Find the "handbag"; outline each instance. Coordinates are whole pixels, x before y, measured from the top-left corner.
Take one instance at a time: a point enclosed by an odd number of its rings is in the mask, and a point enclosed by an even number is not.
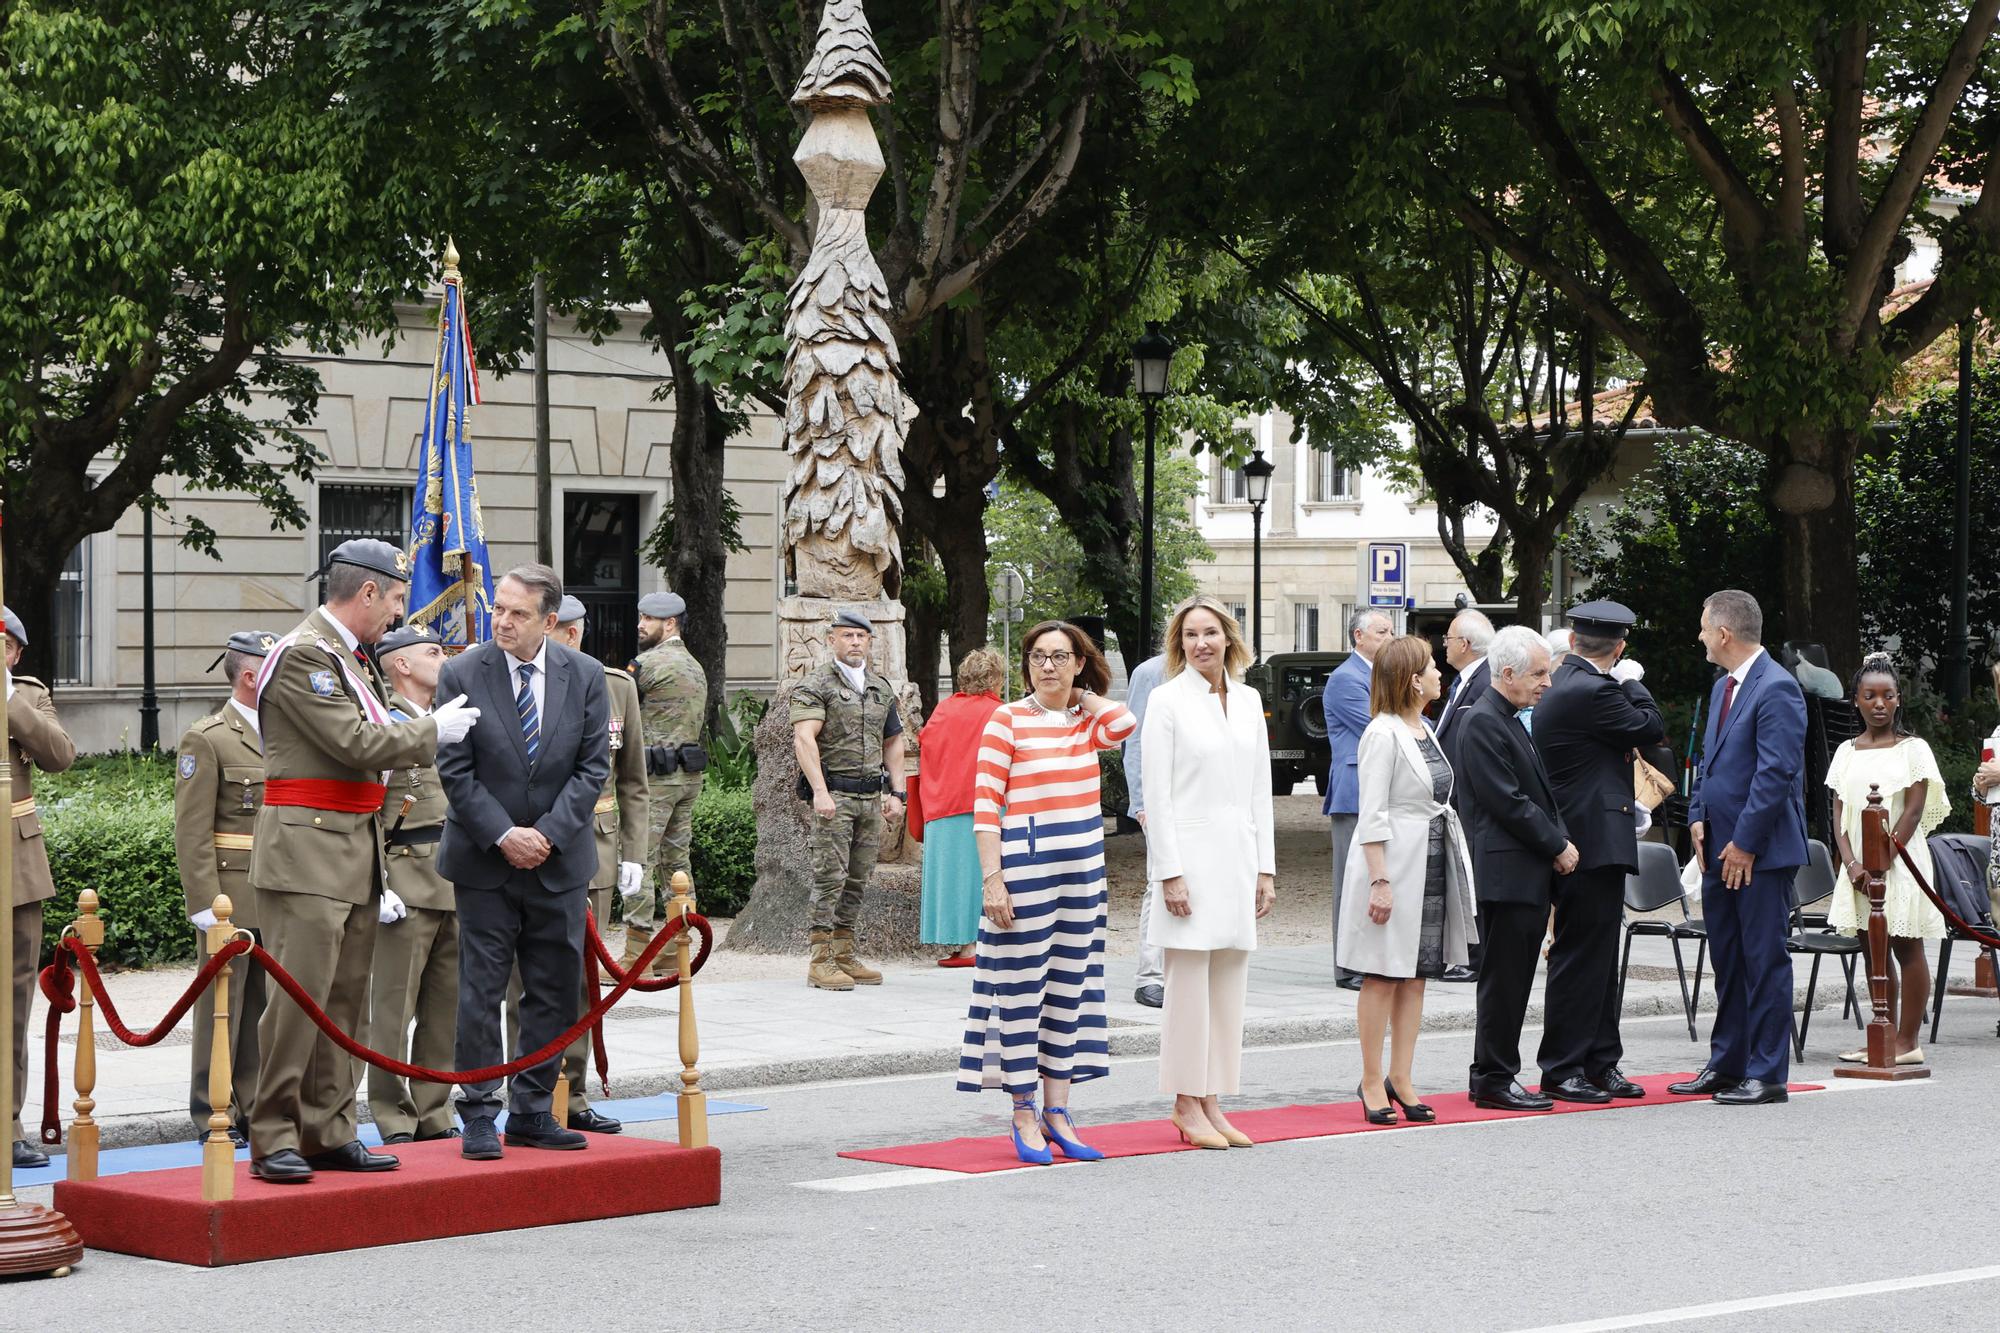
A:
[[[1676,785],[1656,768],[1643,759],[1636,759],[1634,768],[1635,802],[1648,810],[1655,810],[1676,793]]]

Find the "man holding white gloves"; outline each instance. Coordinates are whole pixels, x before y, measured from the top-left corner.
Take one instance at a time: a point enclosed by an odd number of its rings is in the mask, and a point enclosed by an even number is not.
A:
[[[433,762],[421,762],[391,771],[383,804],[388,885],[381,899],[373,956],[367,1041],[372,1048],[429,1068],[450,1068],[455,1043],[458,977],[458,926],[454,888],[433,865],[448,806]],[[370,1105],[385,1146],[458,1137],[451,1110],[449,1085],[404,1079],[371,1065],[366,1073]],[[401,723],[429,715],[446,654],[438,635],[425,625],[407,625],[382,637],[375,654],[387,684],[392,718]]]

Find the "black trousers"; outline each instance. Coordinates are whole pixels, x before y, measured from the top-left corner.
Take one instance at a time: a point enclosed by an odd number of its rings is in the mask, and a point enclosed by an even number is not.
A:
[[[502,1009],[516,965],[521,975],[520,1040],[523,1053],[540,1049],[575,1023],[582,980],[587,885],[556,893],[544,888],[533,871],[516,871],[500,889],[455,888],[459,928],[459,991],[454,1063],[462,1070],[503,1063]],[[540,1063],[514,1076],[509,1086],[509,1114],[548,1113],[563,1052],[559,1049]],[[499,1080],[463,1085],[457,1097],[461,1119],[497,1115],[501,1107]]]
[[[1485,947],[1476,988],[1477,1003],[1474,1048],[1468,1084],[1473,1092],[1504,1090],[1513,1083],[1521,1067],[1519,1040],[1544,935],[1547,909],[1533,904],[1483,903],[1478,908],[1479,931]]]
[[[1554,902],[1555,923],[1545,995],[1545,1028],[1538,1059],[1546,1083],[1578,1076],[1594,1080],[1622,1060],[1617,992],[1625,871],[1611,868],[1583,870],[1557,878]]]

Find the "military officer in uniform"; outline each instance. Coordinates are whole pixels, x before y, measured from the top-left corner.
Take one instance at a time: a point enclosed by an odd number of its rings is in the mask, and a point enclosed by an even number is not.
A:
[[[592,815],[599,866],[590,888],[591,909],[600,935],[609,925],[613,887],[629,902],[641,892],[645,877],[644,858],[648,833],[648,782],[645,766],[641,706],[633,677],[624,670],[606,665],[604,670],[608,699],[607,738],[611,768]],[[591,1133],[618,1133],[623,1124],[589,1106],[586,1083],[591,1061],[591,1036],[587,1032],[566,1050],[561,1072],[569,1087],[567,1127]],[[555,640],[581,653],[587,613],[581,600],[566,594],[560,602]],[[520,1055],[517,1017],[521,986],[517,967],[509,992],[509,1051]],[[585,966],[586,982],[578,1017],[594,1003]]]
[[[44,902],[54,895],[54,887],[31,783],[31,768],[60,773],[74,764],[76,749],[59,722],[48,688],[36,678],[12,674],[29,639],[22,622],[11,609],[4,609],[5,687],[8,713],[13,837],[13,907],[14,993],[12,1048],[14,1063],[12,1163],[17,1167],[47,1166],[48,1156],[29,1142],[21,1121],[28,1073],[27,1028],[42,947]]]
[[[632,666],[644,721],[645,760],[648,777],[653,879],[625,903],[626,941],[623,960],[628,967],[661,926],[674,872],[691,872],[692,816],[708,757],[701,743],[707,691],[706,675],[681,638],[687,605],[674,593],[652,593],[639,600],[639,640],[642,651]],[[656,961],[655,975],[672,970]]]
[[[900,815],[905,799],[902,725],[890,683],[867,665],[873,625],[862,613],[849,609],[836,613],[828,636],[833,655],[794,687],[788,708],[801,775],[798,795],[813,807],[814,890],[811,900],[809,986],[837,991],[881,983],[882,975],[855,957],[854,928],[878,853],[883,814]]]
[[[255,705],[255,679],[277,636],[259,630],[232,633],[218,662],[232,686],[232,696],[221,708],[191,724],[179,743],[174,792],[176,858],[191,923],[200,938],[215,922],[213,904],[219,893],[231,898],[231,924],[257,932],[257,896],[248,879],[254,826],[262,800],[264,761]],[[246,1145],[250,1112],[255,1104],[259,1062],[257,1030],[268,997],[264,970],[242,954],[229,963],[229,1036],[232,1097],[230,1136],[240,1146]],[[198,1140],[206,1138],[211,1111],[209,1081],[213,1034],[214,990],[205,986],[194,1005],[189,1109]]]
[[[439,744],[463,738],[479,714],[456,698],[427,716],[399,723],[391,717],[379,678],[364,652],[404,613],[410,566],[405,552],[377,539],[355,539],[336,547],[326,567],[327,602],[273,648],[258,679],[258,712],[266,759],[265,803],[255,824],[251,869],[267,949],[338,1027],[349,1033],[361,1032],[368,1001],[368,979],[384,882],[381,771],[433,762]],[[356,1063],[320,1033],[297,1004],[267,1005],[259,1030],[260,1076],[251,1121],[251,1174],[267,1182],[309,1182],[316,1169],[369,1171],[394,1169],[395,1156],[370,1152],[355,1135]]]
[[[432,762],[422,761],[392,770],[380,814],[385,826],[388,887],[382,897],[373,952],[367,1045],[428,1068],[449,1069],[452,1063],[456,1028],[458,976],[458,930],[454,887],[436,872],[433,861],[446,816],[446,799]],[[371,1110],[385,1146],[458,1137],[450,1105],[450,1084],[406,1080],[371,1065],[366,1075]],[[391,718],[400,724],[429,715],[446,652],[436,632],[424,625],[406,625],[383,636],[375,654],[387,686]]]

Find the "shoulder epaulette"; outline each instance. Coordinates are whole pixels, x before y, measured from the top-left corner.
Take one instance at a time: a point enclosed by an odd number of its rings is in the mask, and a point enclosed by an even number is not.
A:
[[[16,685],[30,685],[41,689],[46,692],[50,689],[45,683],[38,678],[26,675],[14,675],[13,680]]]
[[[611,666],[607,664],[604,669],[607,676],[618,676],[629,680],[633,678],[630,669]]]

